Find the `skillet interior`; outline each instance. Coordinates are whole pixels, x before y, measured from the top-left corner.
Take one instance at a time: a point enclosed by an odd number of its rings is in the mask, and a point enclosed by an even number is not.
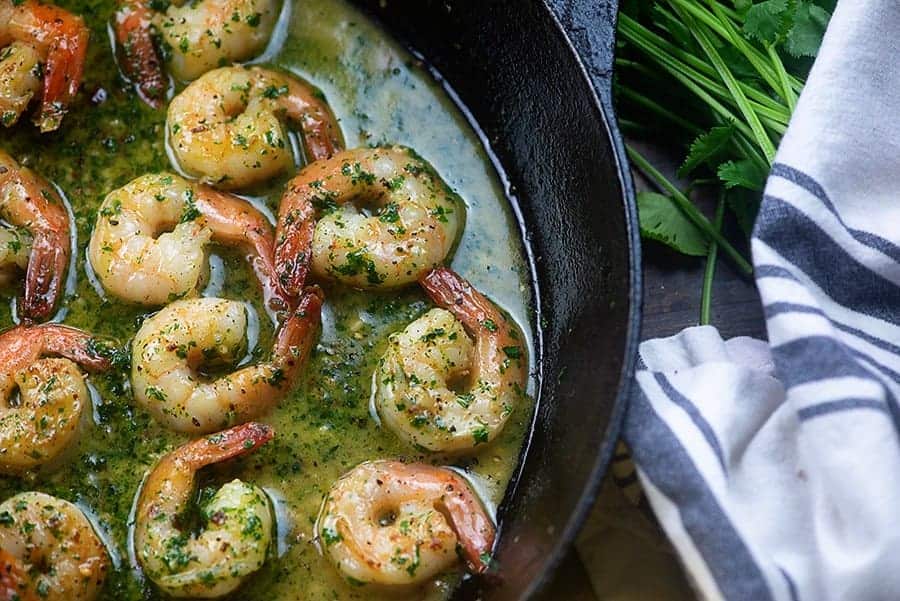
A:
[[[458,590],[457,599],[517,599],[530,596],[544,585],[568,549],[589,510],[617,439],[639,328],[640,289],[639,254],[631,180],[623,165],[622,145],[612,121],[608,89],[616,3],[585,0],[552,0],[549,6],[539,0],[422,0],[414,4],[389,0],[355,0],[429,63],[457,96],[481,131],[510,183],[508,194],[519,218],[532,269],[536,303],[534,321],[539,389],[535,425],[516,480],[512,483],[500,511],[499,580],[471,579]],[[565,21],[573,40],[567,39],[555,15]],[[582,52],[589,64],[583,65],[572,45]]]

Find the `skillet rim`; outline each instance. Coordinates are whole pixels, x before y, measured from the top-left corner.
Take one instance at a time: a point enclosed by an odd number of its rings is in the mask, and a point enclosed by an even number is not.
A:
[[[613,65],[594,65],[609,73],[605,80],[592,77],[586,58],[575,45],[571,35],[548,0],[539,0],[576,64],[593,97],[593,104],[604,127],[611,149],[619,186],[619,194],[625,219],[626,235],[628,242],[629,305],[622,366],[612,412],[595,460],[577,503],[540,573],[533,578],[530,585],[525,591],[524,598],[533,598],[546,589],[557,573],[561,564],[572,550],[575,542],[597,500],[602,482],[608,470],[615,447],[620,439],[637,361],[637,348],[640,341],[642,321],[643,277],[641,266],[641,248],[634,183],[622,136],[617,124],[611,90]],[[612,22],[598,25],[608,27],[614,54],[618,11],[617,5]],[[521,460],[527,461],[528,449]]]

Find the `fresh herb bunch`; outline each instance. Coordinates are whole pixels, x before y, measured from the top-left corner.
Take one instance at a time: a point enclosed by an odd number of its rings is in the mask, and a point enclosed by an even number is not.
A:
[[[708,257],[701,304],[701,323],[709,323],[711,290],[718,248],[722,249],[743,273],[752,274],[750,262],[721,234],[726,211],[731,211],[745,236],[749,237],[758,209],[765,180],[821,40],[837,0],[624,0],[619,19],[615,90],[621,126],[637,135],[665,131],[667,139],[678,141],[687,153],[677,175],[692,182],[684,191],[668,180],[631,146],[627,149],[632,162],[666,194],[638,193],[641,236],[664,243],[682,254]],[[691,202],[691,191],[703,185],[716,186],[720,192],[715,218],[712,222]]]

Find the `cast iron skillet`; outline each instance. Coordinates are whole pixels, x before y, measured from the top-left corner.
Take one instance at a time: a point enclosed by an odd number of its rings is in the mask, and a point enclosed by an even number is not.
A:
[[[632,184],[612,112],[610,88],[617,0],[354,0],[425,61],[467,107],[511,185],[508,193],[521,225],[526,252],[531,256],[535,297],[536,367],[539,386],[535,425],[516,477],[501,507],[497,578],[471,578],[458,590],[458,599],[506,600],[532,597],[548,580],[571,545],[592,504],[618,437],[639,329],[640,295],[639,247]]]

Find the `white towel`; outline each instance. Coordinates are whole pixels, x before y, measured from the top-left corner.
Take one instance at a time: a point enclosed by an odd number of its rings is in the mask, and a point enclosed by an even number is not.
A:
[[[708,599],[816,601],[900,600],[900,337],[900,0],[842,0],[834,13],[821,50],[776,159],[753,237],[755,275],[765,311],[769,344],[747,339],[723,341],[712,327],[692,328],[670,339],[647,341],[640,348],[642,363],[624,429],[650,501],[701,594]]]

